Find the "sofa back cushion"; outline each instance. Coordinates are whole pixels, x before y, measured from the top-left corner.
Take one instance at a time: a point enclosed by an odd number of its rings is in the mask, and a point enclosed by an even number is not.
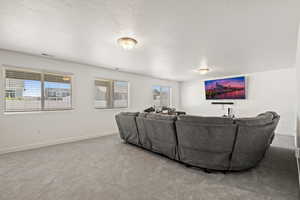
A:
[[[139,145],[139,139],[138,132],[136,124],[136,117],[137,117],[139,113],[137,112],[123,112],[115,116],[116,121],[118,126],[120,137],[124,140],[130,143]]]
[[[234,144],[236,132],[236,125],[234,124],[232,119],[216,117],[208,117],[184,116],[180,116],[176,122],[176,126],[178,141],[178,146],[179,156],[180,160],[186,163],[196,166],[219,170],[227,170],[230,165],[230,157]]]
[[[206,117],[198,116],[188,115],[178,116],[178,120],[188,122],[192,122],[204,124],[232,124],[234,123],[233,119],[229,118],[221,117]]]
[[[174,121],[178,118],[174,115],[172,115],[160,114],[150,113],[146,115],[147,119],[158,120],[165,120],[170,121]]]
[[[176,135],[175,124],[176,116],[165,115],[159,114],[154,114],[150,113],[146,115],[140,115],[137,119],[137,124],[139,132],[140,140],[143,147],[155,152],[160,153],[169,157],[173,159],[177,159],[177,139]]]
[[[139,114],[139,112],[121,112],[120,115],[133,116],[138,116]]]
[[[236,141],[232,157],[231,166],[231,170],[238,170],[250,168],[258,164],[263,157],[266,151],[270,145],[274,136],[274,132],[278,123],[280,116],[273,112],[268,112],[257,115],[257,117],[237,119],[236,123],[238,127]]]
[[[267,112],[265,113],[259,114],[258,116],[250,118],[241,118],[235,119],[236,124],[241,125],[253,126],[269,124],[272,123],[275,116],[271,112]]]

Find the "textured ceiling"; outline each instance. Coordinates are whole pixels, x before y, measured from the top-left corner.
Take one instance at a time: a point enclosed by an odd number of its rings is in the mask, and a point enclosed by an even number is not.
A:
[[[188,0],[184,1],[168,0],[0,0],[0,48],[40,55],[42,53],[52,54],[57,58],[111,68],[118,68],[122,71],[138,73],[161,78],[177,80],[187,80],[201,76],[192,71],[202,65],[212,66],[212,71],[204,77],[215,76],[221,76],[292,67],[294,66],[296,50],[300,8],[300,0]],[[117,45],[116,40],[123,36],[130,36],[136,38],[139,42],[136,48],[130,51],[125,51]]]

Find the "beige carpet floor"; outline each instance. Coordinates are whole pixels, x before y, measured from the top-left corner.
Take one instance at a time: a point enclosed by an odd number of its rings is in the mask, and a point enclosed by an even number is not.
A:
[[[254,169],[244,172],[223,174],[219,173],[208,174],[199,169],[189,168],[163,157],[130,145],[122,143],[118,136],[114,135],[99,138],[27,151],[8,154],[0,156],[0,200],[130,200],[299,200],[296,162],[294,154],[291,150],[272,147],[260,166]]]

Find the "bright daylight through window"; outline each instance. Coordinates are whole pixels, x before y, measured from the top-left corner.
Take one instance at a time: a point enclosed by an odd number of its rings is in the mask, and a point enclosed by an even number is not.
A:
[[[13,70],[7,69],[5,72],[5,112],[31,111],[52,110],[58,110],[71,109],[72,105],[71,76],[60,75],[56,74],[33,72],[27,71]]]
[[[152,91],[153,89],[153,102],[155,106],[159,106],[160,107],[164,106],[169,107],[171,103],[171,97],[170,99],[171,93],[171,89],[170,87],[160,86],[153,86]]]

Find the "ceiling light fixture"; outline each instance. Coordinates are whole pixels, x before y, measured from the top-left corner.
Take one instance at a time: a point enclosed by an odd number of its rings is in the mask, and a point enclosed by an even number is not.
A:
[[[204,66],[202,67],[201,67],[197,69],[194,70],[194,72],[200,73],[202,75],[206,74],[211,70],[207,67],[209,66]]]
[[[121,37],[123,38],[119,38],[117,41],[118,43],[123,49],[128,50],[133,49],[136,45],[138,43],[136,39],[128,37]]]

